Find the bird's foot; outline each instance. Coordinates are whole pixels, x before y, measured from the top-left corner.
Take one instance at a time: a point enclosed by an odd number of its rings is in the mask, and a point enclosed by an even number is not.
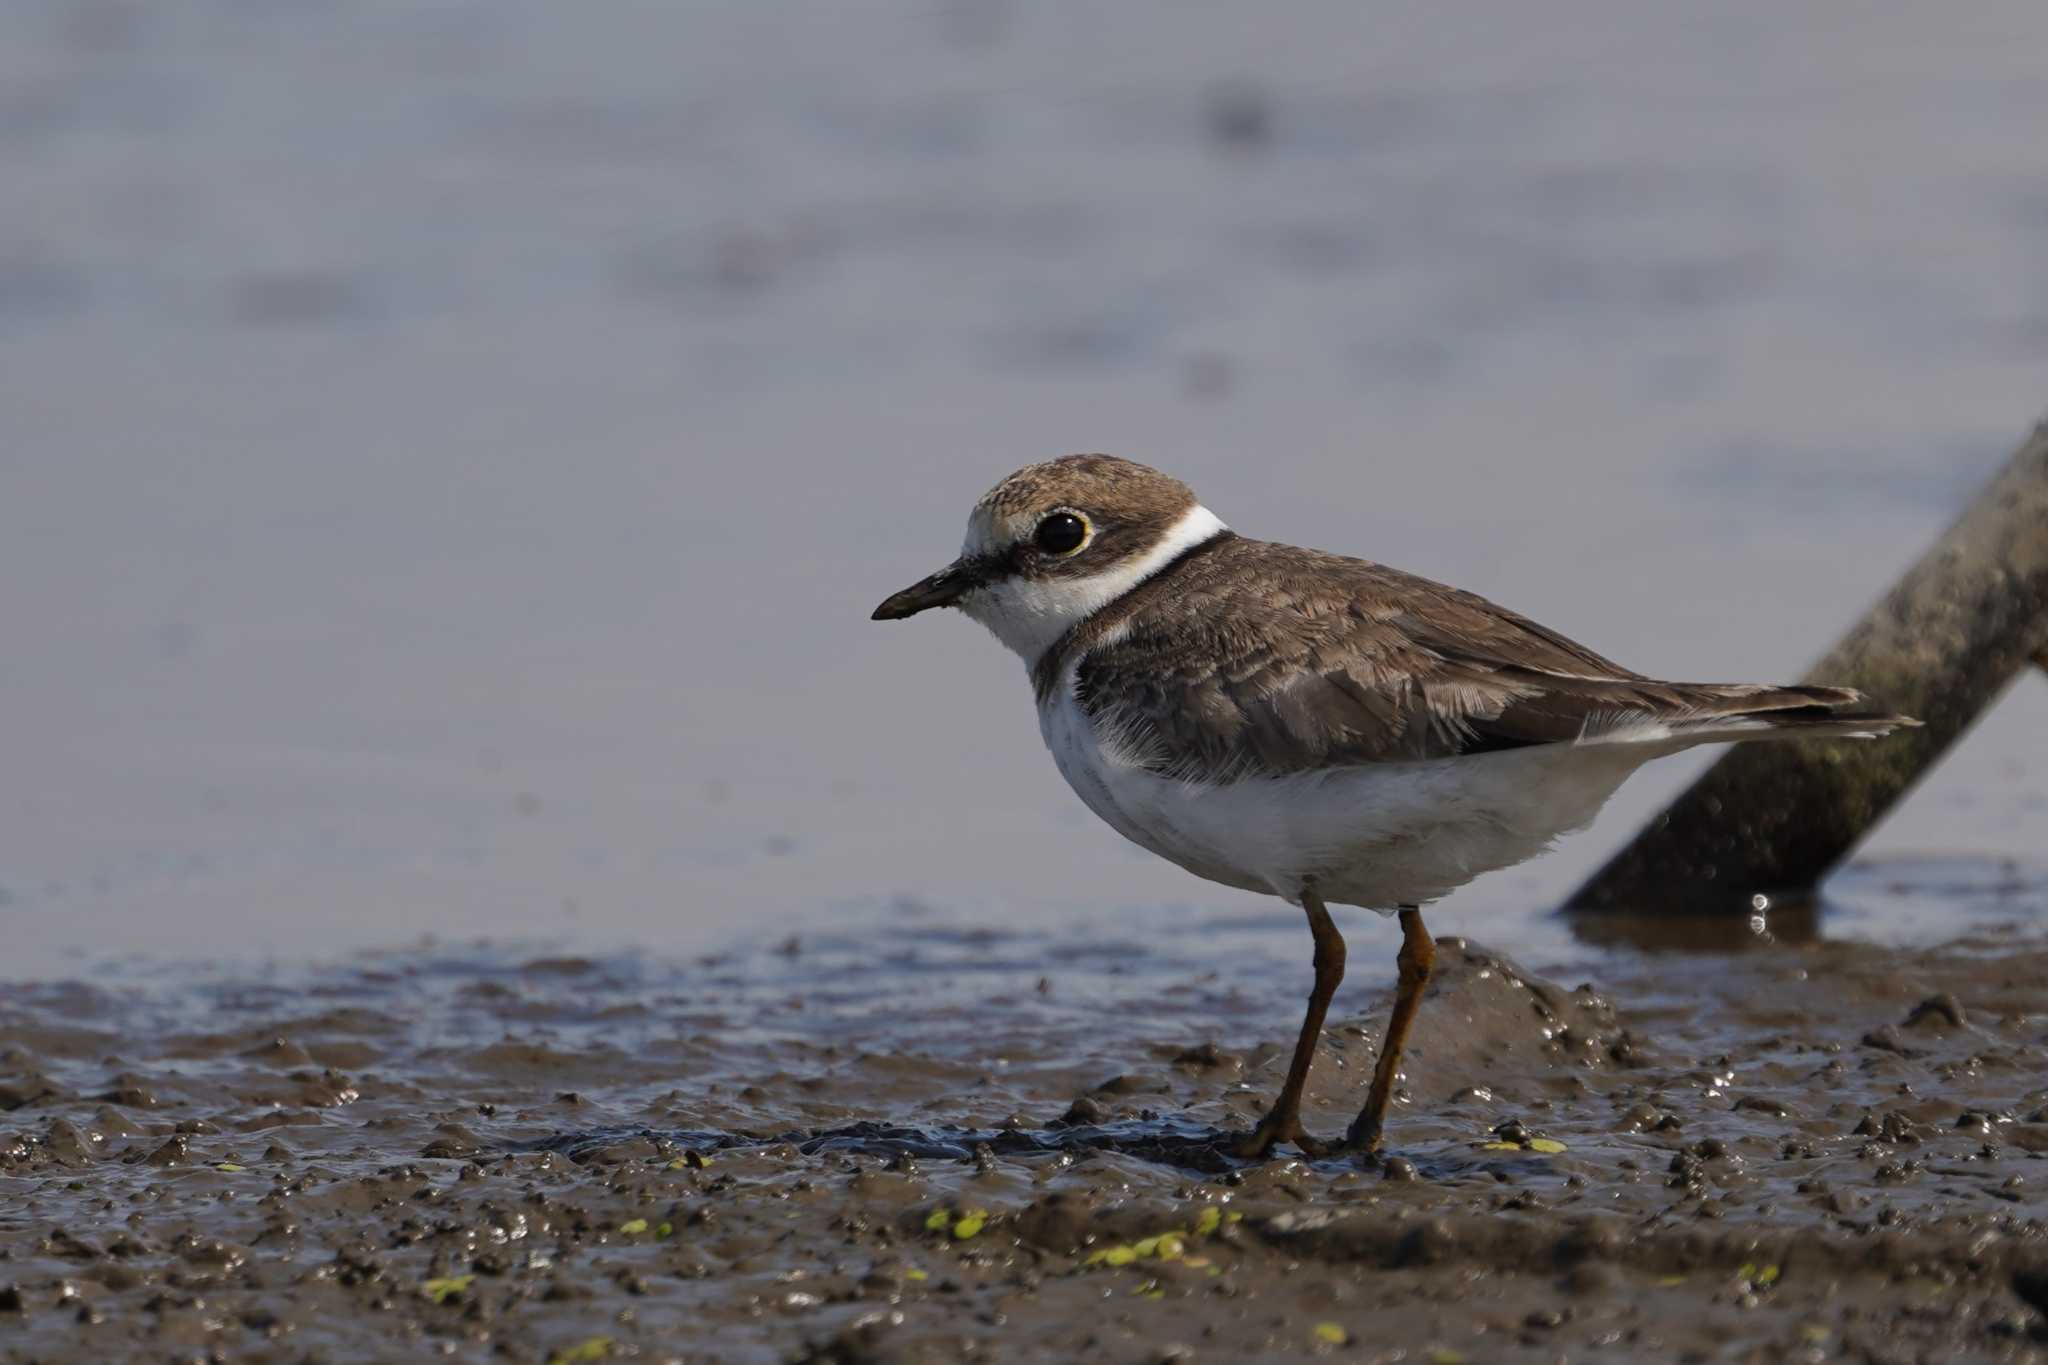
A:
[[[1281,1114],[1277,1111],[1266,1115],[1250,1134],[1226,1143],[1226,1149],[1239,1158],[1258,1160],[1269,1157],[1274,1147],[1283,1143],[1291,1144],[1308,1157],[1316,1158],[1331,1154],[1338,1149],[1337,1145],[1312,1136],[1303,1129],[1298,1113]]]
[[[1381,1122],[1362,1118],[1351,1125],[1341,1146],[1341,1152],[1359,1157],[1366,1166],[1378,1166],[1383,1158],[1383,1135]]]

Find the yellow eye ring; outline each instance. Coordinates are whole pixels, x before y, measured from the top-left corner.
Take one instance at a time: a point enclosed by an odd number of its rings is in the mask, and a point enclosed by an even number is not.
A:
[[[1057,509],[1041,519],[1034,532],[1034,543],[1041,552],[1057,557],[1069,557],[1080,552],[1092,540],[1093,528],[1085,516],[1067,509]]]

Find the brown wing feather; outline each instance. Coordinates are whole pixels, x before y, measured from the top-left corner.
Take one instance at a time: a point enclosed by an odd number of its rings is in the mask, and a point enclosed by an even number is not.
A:
[[[1645,678],[1528,619],[1477,596],[1368,562],[1235,537],[1149,581],[1091,621],[1055,652],[1065,660],[1079,656],[1078,698],[1105,739],[1155,771],[1211,781],[1384,761],[1444,758],[1505,748],[1565,742],[1631,716],[1681,723],[1783,713],[1783,723],[1855,719],[1839,710],[1862,699],[1846,689],[1677,684]]]

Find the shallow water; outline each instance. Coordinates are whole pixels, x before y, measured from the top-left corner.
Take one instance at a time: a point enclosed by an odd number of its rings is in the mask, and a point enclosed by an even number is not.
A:
[[[6,977],[45,976],[100,951],[287,959],[482,933],[596,949],[709,950],[769,917],[794,932],[831,907],[909,894],[1008,925],[1131,906],[1256,907],[1131,850],[1079,808],[1043,757],[1017,664],[959,619],[870,624],[872,603],[948,557],[970,500],[1015,464],[1074,449],[1110,449],[1173,469],[1241,530],[1369,555],[1497,596],[1640,668],[1678,678],[1796,675],[1952,515],[2038,412],[2047,346],[2048,89],[2035,68],[2048,17],[2022,2],[1949,13],[1740,5],[1683,17],[1606,4],[1402,10],[1358,33],[1348,8],[1305,3],[1251,29],[1232,6],[943,4],[574,10],[553,5],[288,7],[92,2],[16,6],[0,19],[0,164],[19,209],[0,222],[0,896]],[[2031,852],[2048,818],[2048,686],[2030,677],[1871,843],[1878,854]],[[1639,775],[1591,833],[1450,901],[1445,923],[1510,938],[1681,785],[1704,755]]]

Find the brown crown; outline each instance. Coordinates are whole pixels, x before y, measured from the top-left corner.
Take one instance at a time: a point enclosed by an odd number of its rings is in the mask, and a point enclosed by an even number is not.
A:
[[[1000,540],[1017,540],[1027,535],[1040,517],[1054,508],[1066,508],[1087,514],[1100,528],[1134,532],[1165,529],[1197,502],[1187,485],[1146,465],[1103,454],[1077,454],[1027,466],[1002,479],[977,505],[977,514],[986,515]]]

